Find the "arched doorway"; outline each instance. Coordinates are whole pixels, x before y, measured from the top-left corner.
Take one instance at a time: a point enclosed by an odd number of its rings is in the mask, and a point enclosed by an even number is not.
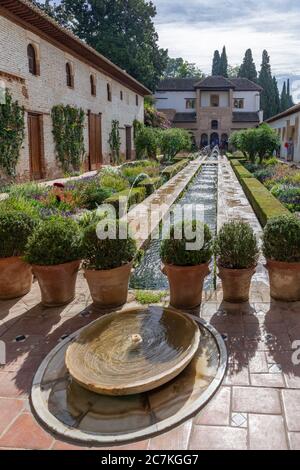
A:
[[[222,149],[225,153],[226,152],[228,151],[228,147],[229,139],[228,134],[224,133],[223,135],[222,133],[221,140],[221,151]]]
[[[218,133],[212,133],[210,137],[210,144],[211,148],[214,148],[215,146],[219,146],[220,142]]]
[[[201,135],[200,147],[203,148],[203,147],[207,147],[208,145],[208,135],[204,133],[204,134]]]

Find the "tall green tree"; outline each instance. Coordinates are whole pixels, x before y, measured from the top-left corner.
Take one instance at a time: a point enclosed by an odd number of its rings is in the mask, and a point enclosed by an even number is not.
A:
[[[167,66],[165,71],[163,75],[164,78],[192,78],[194,77],[199,79],[204,78],[204,73],[194,64],[184,60],[183,58],[168,58],[167,62]]]
[[[278,83],[276,78],[274,75],[273,79],[273,83],[274,101],[274,108],[272,111],[273,115],[275,115],[279,113],[281,109],[281,103],[279,91],[278,87]]]
[[[228,76],[228,62],[226,50],[226,47],[224,46],[222,51],[220,63],[220,70],[219,74],[224,77],[227,78]]]
[[[261,96],[261,105],[264,112],[264,119],[267,119],[274,115],[275,103],[274,105],[275,99],[274,86],[272,74],[271,69],[269,53],[265,50],[263,52],[261,69],[259,76],[259,84],[263,89]]]
[[[294,106],[293,98],[291,94],[290,85],[290,79],[288,79],[287,82],[287,96],[289,107],[289,108],[293,106]]]
[[[256,66],[253,59],[252,50],[248,49],[245,54],[242,65],[240,67],[239,71],[238,76],[242,78],[246,78],[254,82],[258,81],[257,80],[257,73]]]
[[[46,5],[48,10],[62,25],[71,29],[77,36],[149,88],[154,90],[164,71],[167,63],[168,51],[158,47],[158,36],[153,21],[156,15],[156,9],[152,1],[140,0],[63,0],[57,5],[49,0]]]
[[[280,105],[280,111],[282,112],[288,109],[289,107],[289,103],[287,91],[287,84],[288,83],[284,82],[281,94]]]
[[[217,76],[220,75],[220,68],[221,58],[220,54],[218,50],[217,49],[214,53],[212,68],[212,74],[213,76]]]

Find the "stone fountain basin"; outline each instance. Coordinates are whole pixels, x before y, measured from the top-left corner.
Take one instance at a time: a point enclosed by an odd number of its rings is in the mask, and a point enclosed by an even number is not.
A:
[[[160,309],[151,307],[151,311],[147,308],[139,308],[116,312],[103,316],[81,331],[67,349],[65,361],[68,372],[77,383],[86,389],[101,395],[120,396],[130,395],[150,391],[167,383],[179,375],[191,362],[199,347],[200,337],[200,331],[195,321],[189,316],[170,308]]]

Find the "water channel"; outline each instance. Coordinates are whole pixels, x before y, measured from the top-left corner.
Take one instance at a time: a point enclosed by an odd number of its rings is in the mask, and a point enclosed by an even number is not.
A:
[[[206,160],[200,171],[191,182],[182,197],[177,200],[176,204],[182,205],[189,204],[202,205],[203,209],[202,220],[209,225],[213,235],[217,232],[217,194],[218,174],[217,155],[213,155]],[[130,287],[134,289],[157,290],[169,290],[167,277],[163,275],[161,271],[160,248],[160,240],[150,240],[145,250],[144,257],[132,276],[131,280]],[[213,287],[213,273],[206,278],[204,289],[209,292]]]

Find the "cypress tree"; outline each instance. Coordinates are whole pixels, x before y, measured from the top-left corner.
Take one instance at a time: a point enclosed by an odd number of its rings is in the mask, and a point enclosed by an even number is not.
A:
[[[289,108],[293,106],[294,106],[294,104],[290,89],[290,79],[288,79],[287,82],[287,99],[289,107]]]
[[[222,51],[220,63],[220,68],[219,75],[224,76],[222,77],[228,78],[228,62],[226,50],[226,47],[224,46]]]
[[[262,63],[260,72],[259,77],[259,84],[263,89],[261,96],[261,105],[264,112],[264,119],[268,119],[273,115],[274,109],[274,88],[273,79],[271,71],[270,58],[268,53],[265,49],[263,52]]]
[[[253,59],[252,50],[248,49],[245,54],[242,65],[241,65],[238,76],[241,78],[246,78],[254,82],[258,81],[257,80],[257,73],[256,66]]]
[[[220,75],[220,66],[221,58],[220,54],[218,50],[217,49],[214,53],[212,69],[212,74],[213,76],[217,76]]]
[[[287,91],[287,84],[285,81],[283,87],[281,94],[281,100],[280,111],[283,112],[289,108],[289,101]]]
[[[279,91],[278,87],[278,83],[276,78],[274,75],[273,80],[274,99],[274,104],[273,115],[274,115],[278,114],[281,110],[281,104]]]

